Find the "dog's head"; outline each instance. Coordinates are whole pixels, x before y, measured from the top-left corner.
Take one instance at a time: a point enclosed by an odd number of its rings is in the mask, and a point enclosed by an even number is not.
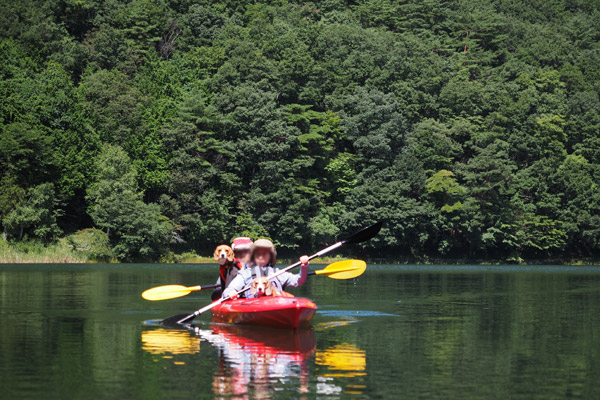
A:
[[[251,289],[251,293],[256,296],[273,296],[275,291],[271,282],[265,277],[257,277],[252,283]]]
[[[215,250],[213,256],[214,259],[219,262],[220,265],[224,265],[234,260],[234,253],[230,246],[226,245],[219,245]]]

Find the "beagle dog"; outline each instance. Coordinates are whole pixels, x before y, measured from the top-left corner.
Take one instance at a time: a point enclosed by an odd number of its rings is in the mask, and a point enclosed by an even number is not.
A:
[[[250,290],[252,295],[256,297],[265,296],[279,296],[281,295],[277,289],[273,285],[266,277],[257,277],[253,282]]]
[[[219,245],[215,250],[213,255],[214,261],[218,261],[221,266],[234,262],[234,253],[231,247],[227,245]]]
[[[213,256],[214,260],[219,262],[219,279],[216,284],[220,284],[220,288],[215,289],[212,296],[213,300],[214,300],[220,297],[220,293],[225,290],[232,280],[236,277],[238,272],[244,268],[243,264],[238,259],[237,260],[231,247],[223,244],[216,247]]]

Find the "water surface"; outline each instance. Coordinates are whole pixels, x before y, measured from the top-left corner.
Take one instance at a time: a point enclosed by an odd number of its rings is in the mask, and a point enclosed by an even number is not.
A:
[[[349,281],[335,281],[322,276],[311,277],[304,287],[289,290],[297,295],[312,298],[319,307],[310,330],[290,331],[211,324],[208,316],[198,317],[190,330],[163,329],[157,321],[169,315],[192,311],[208,303],[211,293],[200,292],[169,301],[147,302],[139,296],[144,289],[165,284],[207,284],[216,279],[216,266],[201,265],[0,265],[0,398],[5,399],[147,399],[232,398],[364,398],[529,399],[600,398],[600,270],[590,267],[369,266],[362,277]]]

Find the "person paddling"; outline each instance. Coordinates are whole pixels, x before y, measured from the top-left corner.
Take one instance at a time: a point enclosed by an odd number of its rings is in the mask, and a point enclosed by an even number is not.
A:
[[[270,240],[264,239],[258,239],[253,243],[250,253],[250,264],[244,270],[240,271],[223,293],[223,297],[237,298],[239,291],[248,286],[258,277],[267,277],[278,271],[274,266],[276,262],[277,253],[273,244]],[[306,280],[309,262],[308,256],[300,256],[301,268],[299,275],[286,272],[271,280],[271,284],[281,293],[286,287],[294,287],[301,286]],[[252,296],[247,290],[245,294],[247,298]]]

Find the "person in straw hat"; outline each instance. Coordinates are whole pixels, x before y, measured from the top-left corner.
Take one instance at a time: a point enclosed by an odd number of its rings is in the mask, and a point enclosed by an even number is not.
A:
[[[273,244],[269,239],[258,239],[253,244],[250,251],[250,264],[244,270],[240,271],[223,293],[223,297],[230,297],[234,298],[238,297],[238,292],[247,286],[251,285],[254,280],[259,277],[266,277],[273,274],[279,270],[274,268],[276,261],[277,253]],[[281,293],[286,287],[294,287],[301,286],[306,280],[309,262],[308,256],[304,255],[300,258],[301,266],[301,270],[299,274],[294,274],[286,272],[271,280],[271,284]],[[252,296],[247,290],[246,297]]]

